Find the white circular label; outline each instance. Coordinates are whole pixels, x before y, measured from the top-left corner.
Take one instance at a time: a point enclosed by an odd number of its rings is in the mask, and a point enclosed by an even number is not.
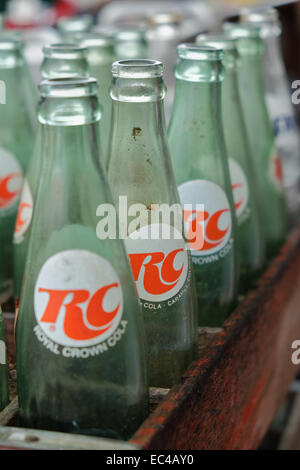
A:
[[[22,192],[18,210],[15,228],[14,233],[14,238],[13,240],[15,244],[21,243],[23,240],[23,236],[29,227],[31,222],[33,210],[33,200],[29,185],[25,178]]]
[[[247,179],[245,174],[243,170],[239,164],[235,161],[233,159],[229,159],[229,166],[232,188],[235,208],[236,214],[238,218],[241,216],[246,209],[248,204],[249,192]]]
[[[84,250],[69,250],[60,252],[49,258],[42,267],[37,279],[34,292],[34,307],[36,319],[39,325],[48,338],[61,345],[68,346],[84,347],[94,345],[109,338],[119,325],[123,312],[123,297],[119,279],[111,264],[104,258],[94,253]]]
[[[124,241],[130,261],[134,279],[136,283],[139,296],[142,300],[154,302],[161,302],[169,299],[176,295],[184,285],[187,278],[189,261],[185,243],[181,233],[175,228],[166,224],[153,224],[146,225],[134,232]]]
[[[212,182],[204,180],[193,180],[182,184],[178,188],[181,202],[184,207],[184,213],[185,233],[193,256],[202,256],[214,254],[221,250],[227,243],[230,239],[232,228],[232,220],[229,202],[224,190],[218,185]]]
[[[22,170],[17,160],[12,153],[6,150],[1,148],[0,151],[0,212],[8,208],[14,204],[18,199],[22,188],[23,178]]]

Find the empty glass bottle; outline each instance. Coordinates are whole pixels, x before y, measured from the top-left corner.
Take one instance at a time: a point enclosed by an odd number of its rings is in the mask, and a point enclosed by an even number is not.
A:
[[[97,220],[96,213],[98,205],[112,206],[110,190],[99,161],[99,149],[97,138],[100,113],[97,96],[96,79],[80,79],[76,80],[47,80],[40,85],[41,99],[38,112],[41,129],[42,169],[33,218],[16,330],[18,395],[22,422],[26,426],[127,439],[146,416],[148,408],[143,327],[139,305],[123,241],[116,239],[98,240],[96,233]]]
[[[239,85],[242,104],[250,146],[255,168],[255,174],[262,212],[267,254],[270,257],[276,254],[284,240],[286,231],[286,224],[285,201],[282,182],[282,172],[280,158],[276,147],[274,132],[265,102],[265,92],[262,65],[262,57],[264,48],[262,39],[260,37],[260,29],[253,25],[239,23],[224,23],[224,30],[229,36],[237,39],[237,45],[241,58],[241,64],[239,68]]]
[[[0,304],[7,300],[12,293],[13,260],[12,245],[13,232],[15,223],[19,199],[23,182],[23,175],[26,170],[32,150],[36,124],[35,108],[36,104],[36,98],[35,89],[28,69],[24,59],[23,50],[24,45],[22,41],[12,36],[0,35],[0,100],[1,104],[0,123],[0,257],[1,261],[0,280]]]
[[[7,360],[6,347],[4,329],[4,325],[1,307],[0,308],[0,411],[6,406],[8,405],[9,401],[9,392],[8,373]]]
[[[125,60],[116,62],[112,66],[113,79],[111,94],[113,101],[113,108],[108,167],[108,177],[116,204],[121,202],[120,197],[126,200],[128,210],[119,209],[122,232],[126,241],[126,246],[141,302],[145,323],[148,345],[148,368],[150,385],[161,387],[169,387],[180,380],[180,376],[196,354],[197,320],[191,261],[183,236],[182,213],[170,160],[166,137],[163,103],[165,88],[162,76],[164,68],[160,62],[149,60]]]
[[[62,41],[67,42],[74,42],[74,36],[77,33],[81,33],[88,32],[92,29],[93,23],[93,19],[92,15],[86,14],[81,15],[73,17],[63,18],[58,21],[57,26],[59,32],[61,37]]]
[[[263,68],[266,94],[266,100],[270,116],[273,122],[275,131],[276,143],[282,161],[283,177],[283,183],[285,191],[289,224],[292,225],[298,220],[299,214],[299,193],[300,171],[300,146],[298,130],[295,118],[287,77],[283,60],[280,41],[281,29],[278,12],[275,8],[269,7],[260,7],[262,8],[251,10],[243,10],[242,19],[260,27],[260,31],[264,44]]]
[[[19,205],[13,240],[14,244],[14,294],[16,311],[18,307],[25,264],[29,241],[32,216],[37,189],[39,182],[42,162],[41,157],[42,153],[41,144],[41,128],[39,124],[35,141],[35,145],[27,170],[23,188]],[[87,49],[70,44],[54,44],[43,47],[44,58],[41,67],[41,74],[43,79],[84,78],[89,76],[89,67],[86,57]]]
[[[265,261],[265,242],[255,180],[255,173],[242,110],[238,85],[238,67],[239,57],[235,41],[221,34],[219,35],[199,35],[196,39],[197,44],[210,46],[223,49],[224,54],[222,62],[226,72],[221,87],[221,96],[223,124],[226,148],[229,161],[229,168],[234,201],[238,225],[238,234],[237,243],[240,273],[239,291],[244,292],[248,290],[252,282],[263,269]]]
[[[115,33],[114,37],[115,39],[115,52],[116,58],[121,59],[146,59],[148,56],[148,43],[147,43],[145,31],[140,29],[128,29],[124,30],[121,30]]]
[[[215,48],[190,44],[180,44],[177,49],[178,58],[175,70],[176,83],[174,105],[168,132],[170,150],[181,202],[184,206],[184,216],[186,231],[190,245],[196,281],[196,290],[198,299],[199,321],[202,326],[220,326],[231,310],[236,299],[237,288],[236,241],[236,220],[226,151],[223,133],[221,114],[221,83],[223,78],[222,51]]]
[[[99,84],[99,99],[103,108],[102,117],[100,123],[101,143],[103,152],[102,153],[102,165],[106,170],[107,164],[107,156],[109,141],[109,137],[111,122],[112,101],[109,92],[111,80],[111,66],[115,57],[113,36],[107,34],[94,32],[94,33],[76,34],[76,40],[78,40],[80,44],[88,49],[88,56],[87,56],[91,71],[91,75],[97,79]]]

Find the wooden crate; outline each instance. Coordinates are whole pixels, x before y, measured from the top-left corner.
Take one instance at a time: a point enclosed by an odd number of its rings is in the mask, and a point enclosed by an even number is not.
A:
[[[299,366],[293,365],[291,359],[291,343],[300,338],[300,227],[292,232],[279,254],[270,264],[254,290],[247,295],[220,329],[200,328],[199,333],[199,359],[190,366],[182,378],[181,383],[174,386],[170,391],[162,389],[151,389],[152,412],[128,443],[91,437],[24,429],[17,427],[18,408],[16,398],[0,415],[0,448],[45,448],[138,449],[256,449],[262,440],[273,418],[291,383],[299,370]],[[5,315],[12,387],[13,394],[15,389],[13,322],[12,314]]]

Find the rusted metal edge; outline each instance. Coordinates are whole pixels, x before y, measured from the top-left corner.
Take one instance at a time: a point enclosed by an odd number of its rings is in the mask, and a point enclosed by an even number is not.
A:
[[[165,448],[157,444],[164,441],[164,431],[173,426],[176,422],[180,423],[184,408],[192,395],[199,392],[217,364],[240,335],[245,327],[255,323],[260,312],[260,304],[269,297],[275,283],[279,281],[289,266],[293,264],[296,257],[300,258],[300,228],[296,228],[289,236],[276,258],[271,261],[255,289],[251,291],[237,307],[225,323],[222,330],[213,339],[208,347],[204,349],[202,356],[191,364],[182,378],[182,383],[174,386],[156,409],[146,420],[130,440],[131,443],[139,445],[145,449]],[[286,299],[290,293],[286,292]],[[289,291],[292,292],[292,284]]]

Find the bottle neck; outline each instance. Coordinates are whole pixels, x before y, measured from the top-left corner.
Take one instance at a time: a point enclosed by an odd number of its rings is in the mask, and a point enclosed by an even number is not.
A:
[[[172,126],[172,121],[179,119],[182,123],[182,127],[190,132],[201,133],[204,139],[209,134],[215,132],[220,123],[220,116],[221,108],[220,104],[221,96],[221,82],[192,82],[179,79],[176,79],[175,95],[170,127]]]
[[[98,122],[101,116],[101,113],[98,100],[94,94],[90,96],[63,98],[57,97],[42,97],[39,104],[38,111],[38,118],[41,123],[50,126],[61,127],[65,128],[72,127],[77,128],[82,125],[91,124]]]
[[[22,51],[20,50],[13,50],[15,51],[7,50],[1,50],[0,53],[0,68],[3,69],[9,69],[17,67],[23,67],[25,64],[24,56]]]
[[[124,148],[133,149],[137,152],[141,149],[143,154],[150,151],[154,147],[161,146],[166,136],[166,127],[163,106],[163,100],[154,101],[142,103],[135,103],[113,100],[112,123],[113,121],[112,134],[112,145],[120,145],[123,141]]]

